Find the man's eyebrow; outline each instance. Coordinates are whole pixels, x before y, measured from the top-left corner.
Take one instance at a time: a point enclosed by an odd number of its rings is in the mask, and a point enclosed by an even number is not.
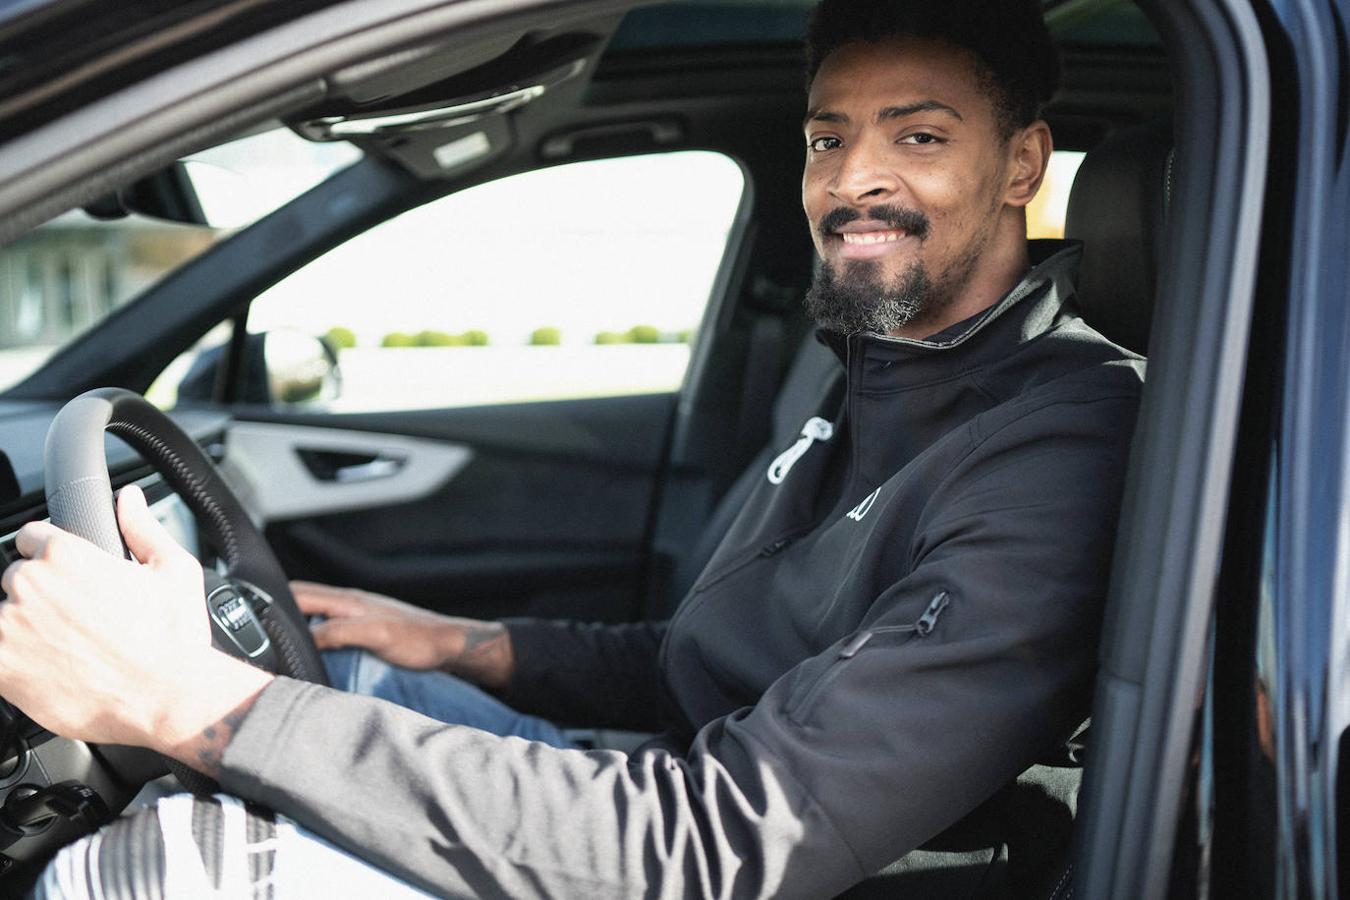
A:
[[[877,117],[878,121],[902,118],[921,112],[944,112],[954,117],[959,121],[964,121],[963,117],[955,108],[936,100],[929,99],[906,105],[889,107],[880,111]]]
[[[848,121],[848,117],[842,114],[818,109],[809,109],[803,121],[803,128],[813,122],[823,122],[844,123]]]
[[[910,104],[883,108],[877,115],[877,122],[902,118],[921,112],[929,112],[933,111],[947,113],[959,121],[964,121],[963,116],[954,108],[949,105],[933,99],[927,99]],[[819,109],[809,109],[803,122],[803,128],[814,122],[847,123],[850,119],[845,114]]]

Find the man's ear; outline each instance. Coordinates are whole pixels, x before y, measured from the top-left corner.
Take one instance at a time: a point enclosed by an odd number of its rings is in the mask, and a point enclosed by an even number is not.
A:
[[[1045,175],[1053,148],[1052,136],[1048,125],[1041,119],[1013,133],[1008,143],[1009,178],[1004,198],[1005,204],[1015,207],[1025,207],[1037,194]]]

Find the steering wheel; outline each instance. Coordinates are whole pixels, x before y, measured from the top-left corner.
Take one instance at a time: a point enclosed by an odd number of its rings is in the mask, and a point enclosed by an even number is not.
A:
[[[223,573],[204,568],[207,610],[215,647],[275,673],[327,685],[326,672],[303,615],[299,611],[282,568],[264,538],[230,488],[198,445],[163,413],[138,394],[114,387],[88,391],[65,404],[52,422],[45,443],[45,487],[50,518],[55,525],[84,538],[113,555],[130,558],[118,528],[104,446],[104,432],[114,434],[138,451],[178,494],[223,562]],[[202,793],[216,790],[215,782],[174,761],[165,762],[187,789]]]

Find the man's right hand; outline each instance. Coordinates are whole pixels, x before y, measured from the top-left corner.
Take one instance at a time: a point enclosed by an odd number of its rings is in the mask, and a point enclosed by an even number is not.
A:
[[[369,650],[390,663],[412,669],[439,669],[493,689],[503,689],[510,681],[515,663],[508,631],[499,623],[446,616],[379,594],[351,588],[339,588],[311,582],[293,581],[291,587],[300,610],[307,615],[323,615],[327,619],[313,626],[314,639],[320,650],[354,647]]]

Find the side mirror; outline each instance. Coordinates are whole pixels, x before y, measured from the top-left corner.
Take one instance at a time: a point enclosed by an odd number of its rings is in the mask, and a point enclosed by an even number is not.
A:
[[[294,330],[279,329],[271,332],[247,335],[234,400],[246,404],[282,406],[332,401],[341,393],[341,377],[336,351],[325,340]],[[224,396],[223,367],[227,345],[210,349],[200,354],[178,386],[178,400],[216,402]]]
[[[340,373],[335,349],[325,340],[292,330],[278,330],[264,334],[264,361],[269,391],[272,402],[284,405],[308,403],[335,399],[340,389]]]

